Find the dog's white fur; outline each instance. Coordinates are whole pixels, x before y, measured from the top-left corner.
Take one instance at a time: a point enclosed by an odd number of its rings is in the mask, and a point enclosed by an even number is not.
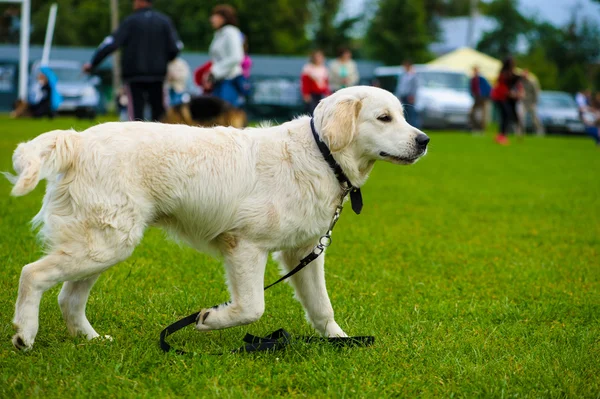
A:
[[[22,269],[14,319],[17,332],[13,339],[14,345],[25,350],[31,347],[38,330],[39,305],[43,292],[59,282],[65,282],[58,299],[69,332],[74,335],[80,333],[91,339],[99,336],[85,317],[86,302],[93,284],[103,271],[130,256],[149,225],[159,225],[198,250],[214,252],[224,257],[231,302],[202,311],[197,324],[199,330],[219,329],[250,323],[259,319],[265,308],[263,293],[265,264],[269,253],[274,252],[284,271],[290,270],[309,252],[327,229],[341,194],[341,186],[319,151],[312,135],[308,116],[281,125],[242,130],[222,127],[208,128],[135,122],[101,124],[80,133],[73,131],[52,131],[18,146],[13,157],[15,171],[13,195],[24,195],[34,189],[41,178],[48,180],[43,206],[33,222],[42,225],[41,234],[47,247],[47,255]],[[427,151],[414,140],[422,133],[405,122],[401,103],[391,93],[373,87],[354,87],[338,91],[321,102],[314,115],[316,129],[354,185],[362,186],[377,159],[403,164],[413,163]],[[347,336],[335,321],[324,278],[324,255],[289,280],[311,323],[322,334],[329,336]]]

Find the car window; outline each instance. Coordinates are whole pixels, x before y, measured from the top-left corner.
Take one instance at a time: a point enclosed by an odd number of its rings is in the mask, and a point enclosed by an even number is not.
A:
[[[539,106],[550,108],[571,108],[576,107],[576,104],[573,98],[572,98],[567,94],[545,94],[541,93],[539,101]]]
[[[458,73],[446,72],[422,71],[424,72],[417,72],[417,75],[419,83],[422,87],[433,88],[440,88],[451,89],[461,91],[469,91],[469,79],[466,75]]]
[[[63,68],[51,67],[52,70],[56,75],[59,82],[75,82],[82,81],[84,77],[83,73],[80,70],[72,68]]]

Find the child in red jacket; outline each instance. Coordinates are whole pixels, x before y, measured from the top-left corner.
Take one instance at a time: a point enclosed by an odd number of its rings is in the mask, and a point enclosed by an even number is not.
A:
[[[306,106],[306,112],[311,115],[321,99],[322,99],[330,94],[328,75],[328,71],[325,65],[325,58],[323,52],[320,50],[316,50],[311,53],[310,62],[303,67],[301,77],[301,93]]]

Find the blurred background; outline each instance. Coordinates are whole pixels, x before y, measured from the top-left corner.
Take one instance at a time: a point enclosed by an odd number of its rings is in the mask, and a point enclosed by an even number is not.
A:
[[[482,75],[493,85],[504,57],[512,55],[519,70],[527,69],[542,91],[538,100],[538,115],[546,131],[573,134],[585,134],[585,121],[575,101],[575,94],[587,92],[587,110],[594,111],[600,106],[594,93],[600,89],[600,2],[596,0],[326,0],[239,0],[228,2],[237,9],[240,30],[246,35],[253,64],[250,79],[252,90],[245,107],[251,120],[271,119],[284,120],[304,111],[300,91],[300,74],[311,50],[322,49],[328,62],[335,58],[340,47],[350,48],[357,65],[361,84],[375,84],[395,92],[404,69],[400,66],[406,59],[415,63],[420,85],[416,106],[423,127],[469,129],[469,115],[474,101],[468,90],[473,66],[480,67]],[[82,118],[116,111],[115,90],[119,88],[112,79],[112,57],[106,58],[93,79],[81,73],[81,65],[89,60],[100,42],[112,32],[111,21],[121,21],[133,11],[131,1],[57,0],[58,9],[50,63],[62,84],[60,88],[66,103],[61,110],[74,111]],[[185,46],[181,56],[193,70],[210,60],[207,51],[213,35],[209,20],[211,9],[221,1],[154,0],[153,7],[171,18]],[[10,111],[18,94],[19,37],[21,26],[21,4],[0,2],[0,111]],[[33,78],[39,66],[51,2],[32,0],[31,16],[29,69]],[[196,94],[197,87],[190,78],[188,90]],[[531,132],[534,128],[528,115],[525,128]],[[495,112],[490,105],[490,118],[495,119]],[[590,116],[591,125],[597,119]]]

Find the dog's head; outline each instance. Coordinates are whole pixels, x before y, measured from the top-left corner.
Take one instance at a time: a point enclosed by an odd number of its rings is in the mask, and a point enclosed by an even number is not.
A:
[[[429,137],[419,130],[408,124],[404,117],[403,106],[395,96],[386,90],[367,86],[356,86],[340,90],[320,102],[314,112],[315,122],[321,136],[333,153],[347,153],[367,161],[384,160],[398,164],[413,164],[421,157],[426,154]]]

